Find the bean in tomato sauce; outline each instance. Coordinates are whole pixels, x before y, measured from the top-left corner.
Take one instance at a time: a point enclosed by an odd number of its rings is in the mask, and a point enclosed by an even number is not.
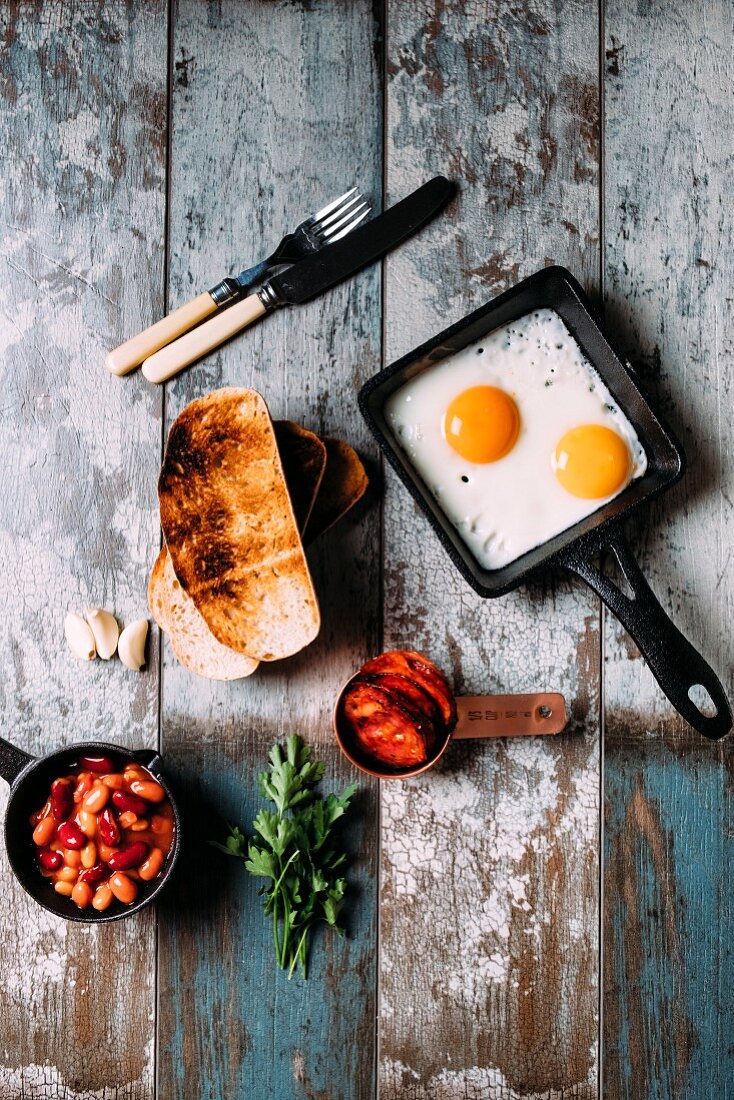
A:
[[[32,838],[36,848],[39,871],[57,893],[69,897],[81,910],[90,907],[101,913],[116,901],[129,906],[136,900],[141,884],[152,882],[161,874],[173,845],[175,828],[173,809],[164,789],[151,772],[133,760],[117,761],[107,755],[83,756],[51,783],[47,800],[31,817]]]

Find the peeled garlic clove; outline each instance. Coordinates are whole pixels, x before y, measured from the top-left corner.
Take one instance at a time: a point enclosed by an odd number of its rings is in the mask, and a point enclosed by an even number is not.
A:
[[[100,608],[93,608],[86,611],[86,620],[94,637],[97,655],[104,660],[110,659],[116,651],[120,631],[115,617],[109,612]]]
[[[118,646],[118,655],[123,664],[128,668],[139,671],[145,663],[145,647],[148,631],[148,619],[141,619],[135,621],[124,628],[119,637]]]
[[[91,661],[96,657],[96,648],[95,637],[88,623],[78,615],[74,613],[68,613],[65,618],[64,623],[65,636],[70,649],[80,660]]]

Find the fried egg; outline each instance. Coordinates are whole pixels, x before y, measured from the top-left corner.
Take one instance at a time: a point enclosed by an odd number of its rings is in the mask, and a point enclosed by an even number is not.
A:
[[[601,508],[646,471],[647,458],[633,427],[556,312],[546,309],[528,314],[428,369],[398,389],[386,402],[385,415],[397,441],[481,566],[497,570]]]

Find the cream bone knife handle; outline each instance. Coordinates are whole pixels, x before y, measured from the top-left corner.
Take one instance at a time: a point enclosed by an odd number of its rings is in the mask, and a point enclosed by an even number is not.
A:
[[[119,346],[108,354],[105,365],[112,374],[123,376],[142,363],[150,356],[203,321],[218,309],[220,304],[212,297],[211,292],[206,291]]]
[[[257,320],[268,311],[258,292],[227,308],[218,315],[155,353],[145,360],[142,367],[143,374],[151,382],[162,383],[183,369],[223,343],[237,333]]]
[[[546,692],[542,693],[474,696],[459,696],[456,700],[459,721],[452,737],[461,739],[559,734],[567,724],[565,698],[561,693]]]

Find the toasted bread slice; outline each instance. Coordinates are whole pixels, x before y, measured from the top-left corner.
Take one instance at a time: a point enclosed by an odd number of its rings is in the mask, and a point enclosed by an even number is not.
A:
[[[312,432],[289,420],[274,421],[275,434],[288,490],[299,531],[303,532],[307,524],[319,492],[327,462],[327,450],[323,441]]]
[[[340,440],[324,437],[322,441],[326,449],[326,466],[317,497],[304,531],[304,540],[308,545],[335,523],[353,507],[366,491],[369,482],[363,463],[353,448]]]
[[[194,401],[183,410],[171,428],[158,485],[161,521],[175,574],[219,642],[258,660],[275,660],[295,654],[317,636],[320,624],[319,609],[284,476],[273,426],[265,401],[255,390],[224,388]]]
[[[168,550],[164,546],[159,554],[151,574],[148,593],[150,610],[159,626],[169,634],[174,655],[183,666],[193,673],[214,680],[231,680],[247,677],[255,671],[259,662],[220,643],[211,632],[194,605],[177,580]]]

